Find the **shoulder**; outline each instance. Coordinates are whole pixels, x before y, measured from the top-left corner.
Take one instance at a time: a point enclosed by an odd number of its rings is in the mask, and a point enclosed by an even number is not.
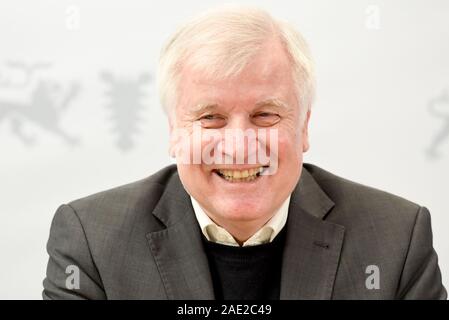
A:
[[[317,166],[310,164],[304,164],[304,166],[318,184],[329,197],[334,201],[336,205],[344,205],[349,207],[356,206],[362,209],[364,207],[373,207],[387,209],[388,212],[392,210],[396,212],[408,211],[412,211],[416,212],[420,207],[418,204],[402,197],[382,190],[349,180],[329,172]]]
[[[148,222],[148,218],[153,219],[151,213],[166,189],[170,180],[177,179],[177,172],[176,165],[170,165],[143,179],[92,194],[69,202],[67,205],[72,208],[75,213],[78,217],[82,225],[87,225],[92,223],[99,227],[103,226],[113,228],[115,226],[126,227],[127,224],[135,223],[136,219],[139,220],[139,217],[145,217]]]
[[[343,225],[350,230],[364,230],[368,233],[371,231],[377,233],[382,232],[387,234],[391,233],[392,237],[402,235],[406,238],[410,236],[416,221],[419,213],[423,211],[421,206],[414,202],[394,194],[355,182],[338,176],[316,166],[309,164],[305,164],[304,166],[325,193],[336,204],[326,219]]]

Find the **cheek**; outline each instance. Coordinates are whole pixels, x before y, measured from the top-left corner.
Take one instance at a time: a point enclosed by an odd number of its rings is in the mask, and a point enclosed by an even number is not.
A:
[[[278,195],[279,197],[283,197],[284,195],[292,192],[298,182],[300,175],[303,161],[301,149],[297,140],[294,139],[289,135],[279,137],[279,168],[277,174],[273,178],[271,185]]]
[[[208,178],[206,173],[207,173],[202,167],[201,165],[191,164],[178,164],[177,166],[180,179],[188,185],[193,187],[196,185],[203,183],[205,178]]]
[[[279,157],[280,162],[288,161],[295,165],[302,161],[302,137],[301,132],[297,130],[293,131],[292,130],[284,131],[279,130],[279,135],[278,141],[279,151]]]

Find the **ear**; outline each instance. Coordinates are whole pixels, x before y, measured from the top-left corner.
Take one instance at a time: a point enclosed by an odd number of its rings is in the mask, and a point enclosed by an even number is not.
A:
[[[174,125],[173,120],[171,116],[168,116],[169,135],[169,155],[170,157],[175,158],[175,151],[174,147],[176,143],[176,139],[173,135],[174,129]]]
[[[311,113],[311,109],[309,109],[307,113],[306,118],[303,124],[302,133],[302,148],[303,153],[308,151],[310,146],[309,144],[308,127],[310,117]]]
[[[174,128],[175,124],[173,120],[173,117],[171,115],[167,115],[168,121],[169,130],[169,134],[172,135]]]

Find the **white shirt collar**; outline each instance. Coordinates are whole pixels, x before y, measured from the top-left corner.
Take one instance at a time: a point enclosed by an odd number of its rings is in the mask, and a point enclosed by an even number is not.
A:
[[[252,246],[270,242],[276,237],[285,225],[287,220],[290,200],[290,195],[283,203],[279,209],[267,223],[252,236],[248,240],[243,243],[243,246]],[[202,232],[206,239],[210,241],[232,246],[240,246],[228,231],[214,223],[204,211],[197,201],[192,197],[190,197],[194,211]]]

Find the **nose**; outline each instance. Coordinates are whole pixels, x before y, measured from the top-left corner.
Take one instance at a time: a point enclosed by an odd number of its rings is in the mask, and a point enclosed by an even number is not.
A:
[[[246,115],[240,115],[232,118],[224,129],[224,133],[218,147],[218,152],[222,153],[226,165],[227,164],[257,164],[257,150],[261,147],[259,142],[257,129],[250,121],[249,117]]]

